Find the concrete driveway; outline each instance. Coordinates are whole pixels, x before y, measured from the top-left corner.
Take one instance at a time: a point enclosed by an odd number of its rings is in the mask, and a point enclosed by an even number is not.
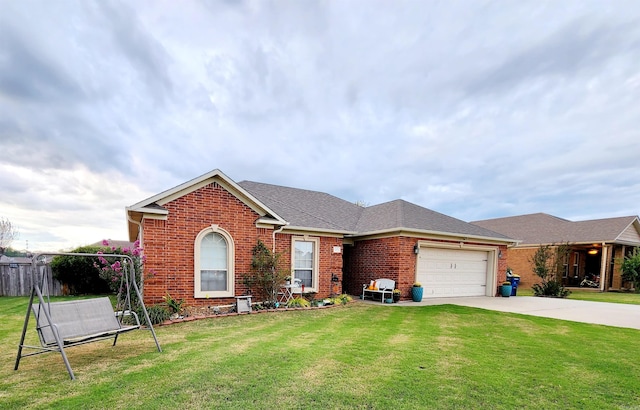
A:
[[[450,304],[499,311],[545,317],[571,321],[635,329],[640,329],[640,305],[621,304],[564,299],[519,296],[506,298],[500,297],[470,297],[448,298],[424,298],[422,302],[403,302],[386,306],[416,306]]]

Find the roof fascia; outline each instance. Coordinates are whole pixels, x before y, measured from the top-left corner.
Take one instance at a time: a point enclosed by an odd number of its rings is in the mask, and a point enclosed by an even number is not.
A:
[[[391,228],[387,229],[367,232],[353,234],[348,236],[356,240],[372,239],[375,238],[402,235],[412,237],[422,237],[427,236],[436,239],[443,239],[459,241],[468,241],[472,240],[500,244],[513,245],[521,242],[517,240],[491,237],[444,232],[427,230],[422,230],[407,228]]]
[[[541,246],[557,246],[563,244],[567,244],[570,246],[588,246],[599,245],[597,246],[606,245],[617,245],[634,246],[638,246],[637,243],[621,240],[595,240],[591,241],[585,241],[575,242],[567,241],[547,243],[541,243],[537,244],[531,243],[520,243],[514,247],[521,249],[528,248],[537,248]]]
[[[295,226],[286,226],[281,233],[286,234],[292,234],[299,235],[301,234],[318,235],[326,236],[343,237],[346,235],[353,234],[353,232],[342,231],[338,230],[327,229],[307,227]]]

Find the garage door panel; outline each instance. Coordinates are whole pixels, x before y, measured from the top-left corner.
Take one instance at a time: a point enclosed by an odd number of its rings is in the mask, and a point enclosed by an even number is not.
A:
[[[458,274],[452,273],[450,274],[432,274],[424,275],[422,280],[419,281],[424,285],[422,286],[444,287],[448,284],[486,285],[486,276],[475,274],[471,275],[467,274]]]
[[[453,285],[445,287],[437,287],[425,288],[423,296],[428,297],[453,297],[476,296],[485,296],[485,288],[486,287],[482,286],[482,293],[478,295],[478,286]]]
[[[418,257],[417,280],[423,284],[425,296],[430,297],[478,296],[486,295],[488,252],[467,250],[452,249],[422,248]]]

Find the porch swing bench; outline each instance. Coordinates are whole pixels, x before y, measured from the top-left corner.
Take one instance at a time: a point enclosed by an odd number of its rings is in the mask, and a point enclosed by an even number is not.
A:
[[[119,334],[142,328],[139,317],[132,309],[131,292],[135,292],[145,319],[146,327],[151,332],[158,352],[162,352],[135,277],[135,271],[128,269],[134,263],[128,255],[76,253],[46,253],[32,258],[32,289],[26,314],[14,369],[18,370],[21,358],[49,352],[60,352],[71,379],[75,381],[75,376],[65,352],[65,348],[101,340],[112,339],[115,347]],[[42,256],[66,256],[118,258],[124,262],[124,268],[121,280],[121,291],[118,295],[118,304],[123,310],[114,311],[110,299],[106,297],[68,301],[51,302],[48,295],[44,296],[42,290],[49,290],[45,274],[38,279],[38,262]],[[24,344],[31,311],[35,318],[37,331],[41,346],[29,346]],[[132,318],[133,324],[125,324],[123,319],[128,316]],[[23,354],[23,348],[35,349],[35,352]],[[39,303],[34,303],[35,298]],[[123,292],[125,296],[121,299]]]
[[[138,329],[142,326],[136,313],[130,311],[120,312],[114,312],[109,297],[100,298],[72,301],[52,302],[47,305],[33,304],[32,308],[36,321],[38,334],[42,347],[48,350],[57,350],[57,343],[54,332],[58,333],[60,339],[65,347],[70,347],[76,345],[113,338],[115,346],[119,334]],[[134,318],[136,325],[123,326],[118,316],[130,316]],[[48,312],[51,319],[51,325],[47,319],[43,309],[49,309]]]

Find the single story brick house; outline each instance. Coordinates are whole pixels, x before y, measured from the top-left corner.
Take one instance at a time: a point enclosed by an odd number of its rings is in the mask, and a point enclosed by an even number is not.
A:
[[[126,208],[130,241],[140,240],[146,258],[145,269],[156,273],[145,281],[144,294],[146,303],[159,303],[167,292],[193,306],[230,303],[249,290],[242,279],[249,273],[253,247],[261,240],[271,249],[281,253],[294,278],[301,279],[306,291],[315,292],[319,298],[342,293],[360,294],[364,283],[380,278],[393,279],[405,300],[410,297],[410,287],[417,280],[423,283],[425,297],[478,295],[495,296],[500,282],[505,278],[507,246],[514,242],[506,236],[401,200],[363,207],[325,193],[248,181],[237,183],[217,169]]]
[[[508,254],[509,265],[515,273],[521,276],[520,287],[527,288],[541,281],[534,273],[530,261],[531,257],[541,245],[554,245],[569,243],[571,250],[569,256],[564,263],[562,282],[564,286],[572,287],[579,286],[584,277],[594,275],[600,277],[600,291],[619,290],[623,287],[620,267],[624,256],[629,254],[634,248],[640,246],[640,222],[637,216],[631,216],[579,221],[571,221],[543,213],[530,214],[471,222],[476,225],[518,239],[520,243],[509,247]]]

